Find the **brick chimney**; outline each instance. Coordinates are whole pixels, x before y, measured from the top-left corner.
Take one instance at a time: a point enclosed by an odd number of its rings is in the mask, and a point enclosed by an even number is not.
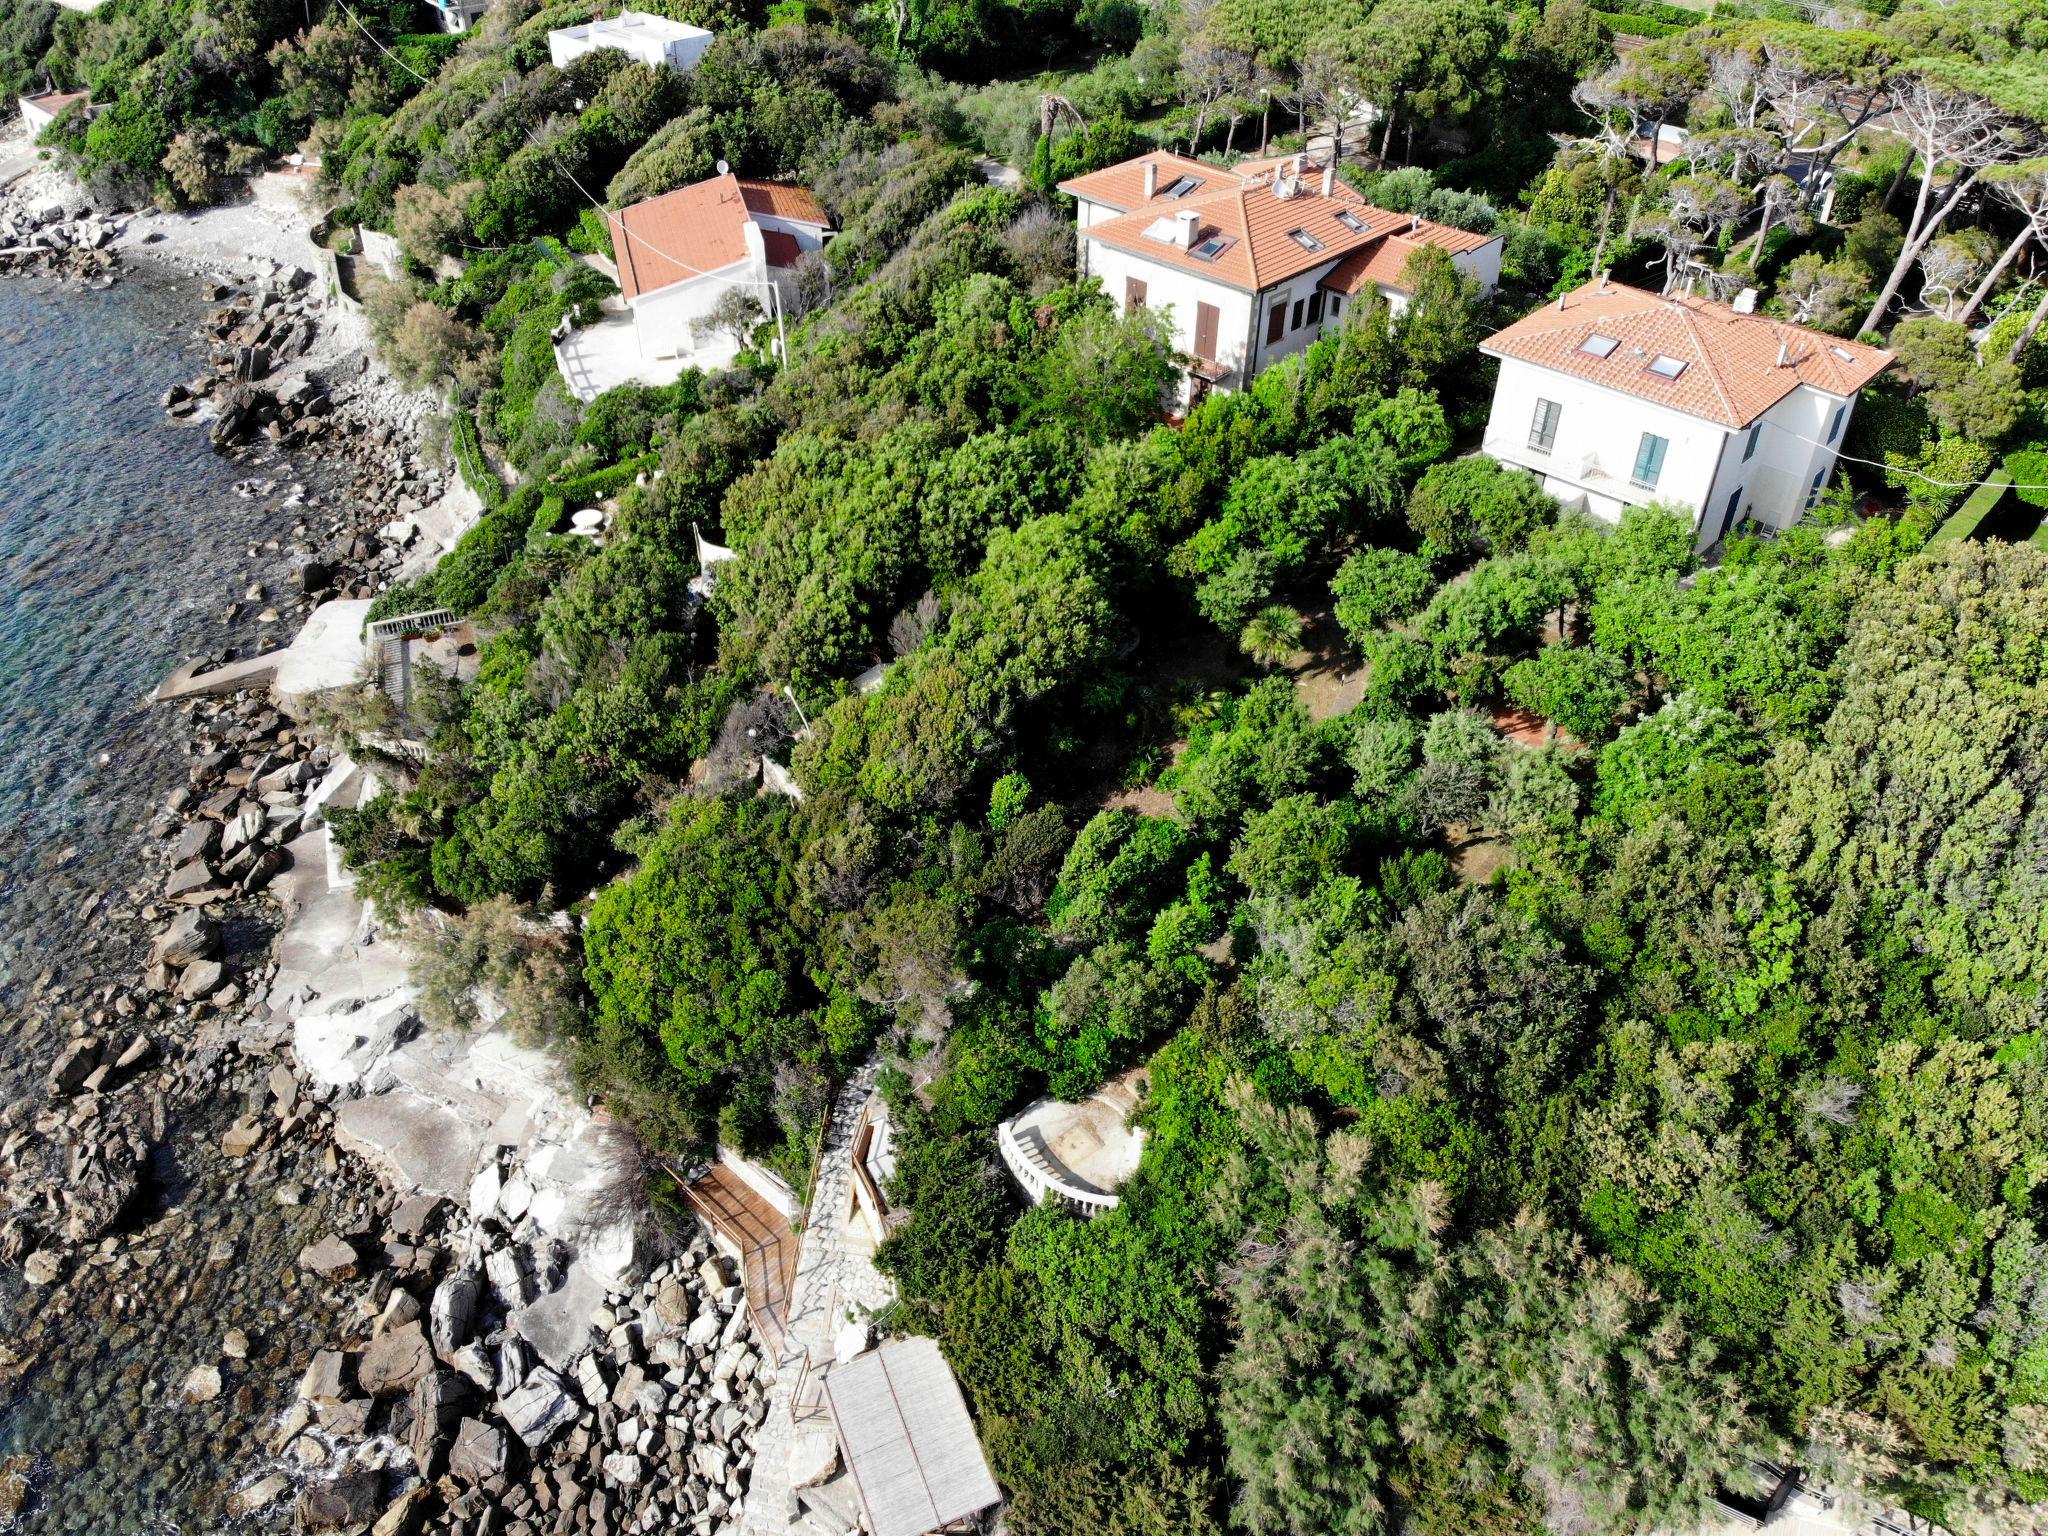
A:
[[[1143,166],[1143,197],[1148,201],[1156,195],[1158,173],[1157,162],[1147,159]]]
[[[1331,163],[1326,165],[1323,172],[1321,194],[1325,199],[1333,197],[1337,178],[1337,167],[1334,158]]]

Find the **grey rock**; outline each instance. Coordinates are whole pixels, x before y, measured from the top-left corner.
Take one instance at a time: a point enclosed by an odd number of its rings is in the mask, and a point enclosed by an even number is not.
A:
[[[380,1475],[373,1471],[356,1471],[323,1483],[310,1485],[301,1491],[296,1508],[297,1523],[302,1531],[336,1530],[365,1525],[379,1515],[381,1502]]]
[[[526,1305],[534,1299],[535,1292],[532,1280],[518,1250],[509,1247],[493,1251],[486,1257],[485,1267],[491,1286],[502,1305],[509,1309]]]
[[[221,1373],[217,1366],[203,1365],[192,1369],[182,1381],[180,1391],[185,1401],[193,1403],[211,1402],[220,1396],[223,1384]]]
[[[431,1369],[414,1384],[410,1398],[412,1420],[408,1435],[408,1445],[421,1476],[430,1480],[438,1474],[440,1456],[449,1432],[474,1394],[464,1378],[450,1371]]]
[[[304,1400],[315,1403],[340,1402],[346,1395],[345,1379],[346,1358],[339,1350],[326,1350],[316,1353],[300,1383],[299,1396]]]
[[[373,1339],[358,1362],[358,1379],[362,1389],[373,1397],[392,1396],[408,1392],[432,1367],[433,1357],[425,1331],[416,1320],[390,1329]]]
[[[400,1203],[391,1216],[389,1224],[392,1233],[402,1239],[417,1240],[428,1233],[443,1202],[438,1196],[417,1194]]]
[[[429,1309],[430,1337],[437,1356],[450,1360],[455,1351],[468,1341],[473,1330],[476,1310],[481,1290],[481,1280],[474,1270],[465,1268],[454,1272],[443,1279],[434,1292]]]
[[[67,1096],[80,1090],[99,1064],[102,1043],[96,1035],[85,1035],[67,1043],[51,1066],[47,1079],[47,1089],[52,1096]]]
[[[520,1386],[500,1401],[499,1411],[504,1420],[530,1449],[542,1446],[579,1417],[582,1409],[562,1378],[547,1366],[535,1366]]]
[[[464,1418],[458,1427],[454,1445],[449,1454],[449,1472],[455,1479],[473,1484],[482,1483],[503,1475],[507,1465],[508,1441],[502,1430],[475,1418]]]
[[[356,1277],[361,1260],[357,1250],[347,1241],[336,1235],[331,1235],[302,1249],[298,1257],[299,1265],[325,1280],[344,1280]]]
[[[150,965],[193,965],[193,961],[209,961],[221,952],[221,926],[197,907],[186,907],[150,945]],[[215,825],[212,820],[198,825]]]
[[[220,988],[225,979],[225,968],[220,960],[199,960],[188,966],[181,977],[177,989],[178,996],[185,1001],[194,1001],[210,996]]]

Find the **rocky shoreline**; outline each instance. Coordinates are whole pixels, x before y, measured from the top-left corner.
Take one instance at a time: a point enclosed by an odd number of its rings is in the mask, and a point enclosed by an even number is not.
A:
[[[69,979],[54,967],[36,981],[26,1005],[44,1034],[64,1038],[37,1095],[0,1108],[0,1257],[42,1295],[36,1322],[0,1352],[0,1387],[30,1393],[50,1372],[69,1380],[64,1321],[79,1309],[111,1309],[128,1335],[149,1332],[152,1287],[233,1297],[244,1256],[230,1237],[200,1247],[174,1192],[181,1164],[203,1151],[235,1166],[231,1191],[316,1218],[323,1235],[302,1245],[282,1272],[289,1307],[224,1325],[219,1340],[176,1341],[200,1360],[177,1378],[180,1399],[226,1412],[207,1506],[238,1528],[291,1521],[301,1530],[557,1532],[736,1529],[769,1378],[735,1280],[701,1233],[595,1287],[566,1240],[538,1218],[540,1171],[525,1168],[517,1144],[490,1152],[464,1198],[409,1191],[337,1129],[345,1106],[379,1090],[306,1070],[294,1046],[297,982],[280,985],[278,952],[295,914],[273,888],[317,839],[322,797],[354,770],[263,693],[246,692],[181,704],[189,771],[156,816],[161,873],[85,902],[78,921],[113,930],[127,975]],[[334,598],[365,598],[434,557],[448,477],[421,457],[417,409],[391,417],[392,390],[361,353],[333,345],[328,312],[305,269],[259,260],[240,275],[206,274],[205,371],[164,389],[162,407],[252,470],[238,494],[273,498],[290,529],[248,555],[291,574],[275,591],[253,581],[222,601],[282,631]],[[0,200],[0,267],[106,286],[136,232],[87,210]],[[84,1530],[51,1502],[66,1468],[19,1456],[0,1460],[0,1523]],[[312,456],[315,491],[275,470],[280,452]]]

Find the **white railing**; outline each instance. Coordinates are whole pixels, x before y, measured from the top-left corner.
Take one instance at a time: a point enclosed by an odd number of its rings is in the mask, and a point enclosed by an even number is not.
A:
[[[1008,1120],[996,1127],[999,1151],[1006,1166],[1035,1204],[1050,1199],[1058,1200],[1091,1215],[1116,1208],[1120,1202],[1117,1195],[1080,1187],[1066,1180],[1045,1154],[1018,1137]]]

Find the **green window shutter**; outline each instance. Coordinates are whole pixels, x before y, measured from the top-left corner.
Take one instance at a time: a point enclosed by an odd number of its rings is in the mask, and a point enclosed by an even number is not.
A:
[[[1632,477],[1634,483],[1645,488],[1654,488],[1658,481],[1668,444],[1665,438],[1646,432],[1641,437]]]

